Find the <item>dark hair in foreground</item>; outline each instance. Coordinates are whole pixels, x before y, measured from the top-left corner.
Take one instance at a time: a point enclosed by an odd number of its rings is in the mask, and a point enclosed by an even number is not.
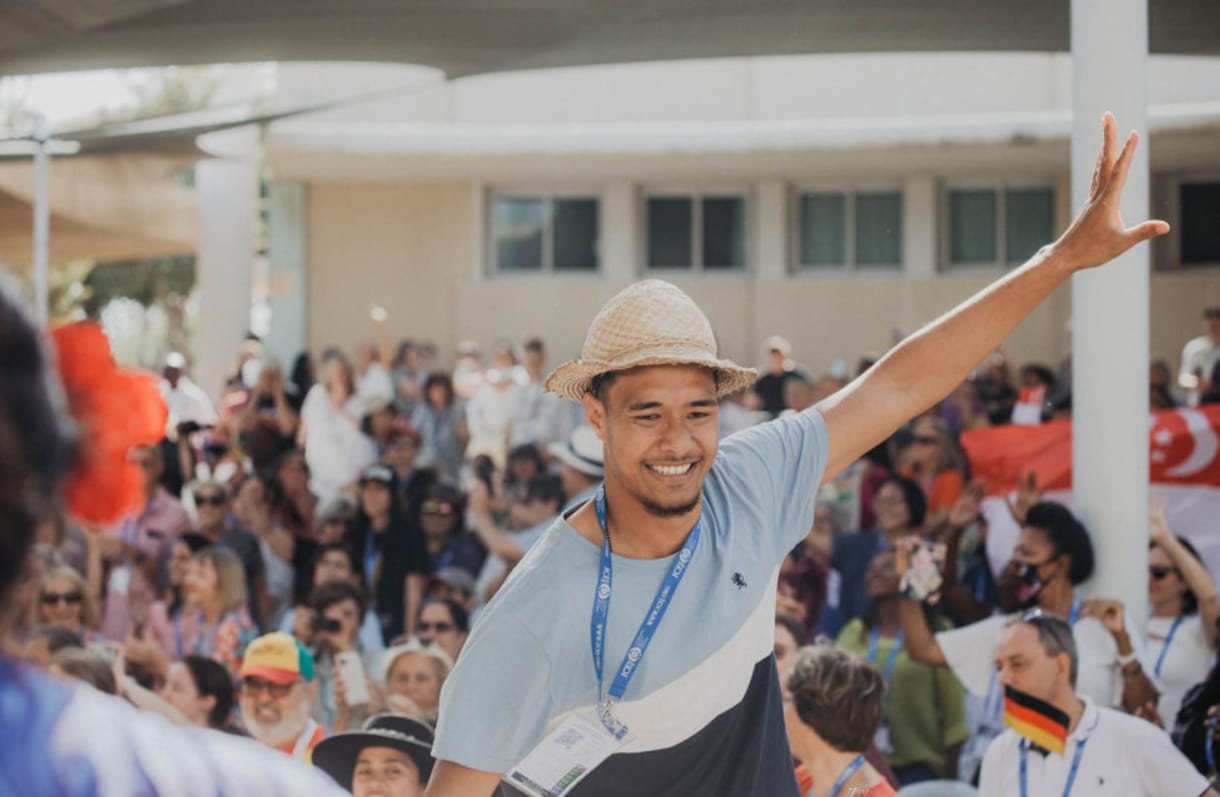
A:
[[[189,672],[199,696],[212,696],[215,702],[207,717],[208,726],[213,729],[224,730],[227,726],[235,698],[233,683],[225,667],[209,658],[192,654],[183,657],[182,662]]]
[[[1037,529],[1043,532],[1059,554],[1068,556],[1071,561],[1069,576],[1072,585],[1078,585],[1086,581],[1092,576],[1095,566],[1094,551],[1087,531],[1077,518],[1064,505],[1053,502],[1044,501],[1034,504],[1028,511],[1023,525]]]
[[[73,428],[63,407],[61,392],[44,347],[43,337],[20,303],[16,289],[9,278],[0,275],[0,388],[0,599],[7,594],[19,577],[38,521],[47,515],[55,501],[61,481],[68,469],[74,452]]]
[[[827,645],[801,647],[786,684],[793,698],[797,713],[802,722],[815,731],[822,740],[841,752],[864,752],[872,743],[884,711],[885,685],[882,673],[852,653]]]

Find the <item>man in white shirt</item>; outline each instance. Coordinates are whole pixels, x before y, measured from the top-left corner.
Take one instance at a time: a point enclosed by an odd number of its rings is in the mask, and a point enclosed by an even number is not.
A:
[[[1189,403],[1193,405],[1198,403],[1201,394],[1206,388],[1214,370],[1220,362],[1220,306],[1206,308],[1204,312],[1205,334],[1187,342],[1182,351],[1180,368],[1178,380],[1180,387],[1188,391]]]
[[[998,737],[988,749],[983,762],[979,793],[993,797],[1124,795],[1128,797],[1215,797],[1219,795],[1174,746],[1164,732],[1145,720],[1096,705],[1091,698],[1078,696],[1075,689],[1078,661],[1071,627],[1059,617],[1036,610],[1009,622],[1001,636],[995,659],[1000,686],[1016,689],[1054,706],[1069,717],[1068,734],[1063,755],[1045,752],[1010,729]]]
[[[160,389],[168,410],[167,431],[177,428],[178,424],[192,422],[202,427],[212,426],[217,423],[217,414],[207,392],[190,380],[186,373],[187,362],[184,356],[177,352],[171,352],[166,357]]]

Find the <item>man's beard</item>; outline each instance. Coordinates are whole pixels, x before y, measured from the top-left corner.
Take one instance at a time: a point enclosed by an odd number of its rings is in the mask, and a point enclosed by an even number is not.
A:
[[[701,497],[701,489],[691,500],[685,503],[676,505],[666,505],[660,504],[647,498],[642,498],[641,503],[646,510],[654,516],[663,518],[678,517],[688,514],[700,505]]]
[[[251,715],[255,712],[247,713],[244,706],[241,711],[243,725],[253,738],[271,747],[281,747],[295,741],[303,731],[310,717],[311,707],[309,702],[301,700],[291,712],[284,714],[279,722],[267,724],[260,722]]]

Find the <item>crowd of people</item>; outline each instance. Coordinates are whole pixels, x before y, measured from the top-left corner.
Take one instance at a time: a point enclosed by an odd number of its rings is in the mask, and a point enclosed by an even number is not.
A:
[[[579,406],[543,389],[547,351],[542,340],[497,341],[485,363],[477,347],[464,343],[452,371],[444,370],[431,344],[404,341],[394,350],[382,322],[354,360],[337,349],[300,357],[287,374],[253,337],[245,343],[226,388],[215,400],[191,381],[184,356],[167,356],[160,386],[170,415],[164,440],[134,452],[146,485],[143,505],[111,528],[81,528],[62,515],[39,525],[5,647],[10,655],[89,684],[175,722],[241,735],[318,766],[355,794],[422,795],[432,766],[430,751],[444,685],[476,620],[556,519],[593,499],[604,473],[603,448]],[[1130,734],[1128,764],[1148,777],[1182,778],[1172,744],[1204,775],[1212,777],[1212,724],[1220,698],[1220,675],[1214,671],[1220,596],[1190,542],[1173,534],[1159,509],[1150,518],[1147,633],[1137,633],[1118,596],[1086,598],[1081,587],[1095,570],[1091,535],[1067,508],[1040,499],[1036,482],[1023,484],[1010,510],[1022,530],[1010,562],[997,574],[988,563],[980,486],[957,439],[961,432],[994,424],[1031,423],[1071,413],[1070,369],[1029,364],[1014,375],[998,352],[955,391],[821,488],[806,536],[779,570],[774,649],[801,793],[845,773],[861,794],[882,795],[925,781],[1000,783],[1026,749],[1003,737],[1004,687],[1019,684],[1048,703],[1082,695],[1084,721]],[[764,343],[768,366],[755,385],[721,401],[721,435],[805,410],[848,384],[842,367],[815,379],[795,363],[789,342],[775,336]],[[1149,385],[1152,407],[1220,400],[1220,307],[1205,313],[1206,336],[1188,344],[1177,385],[1164,364],[1153,364]],[[909,575],[931,551],[940,585],[933,600],[913,598]],[[1050,674],[1039,681],[1033,660]]]

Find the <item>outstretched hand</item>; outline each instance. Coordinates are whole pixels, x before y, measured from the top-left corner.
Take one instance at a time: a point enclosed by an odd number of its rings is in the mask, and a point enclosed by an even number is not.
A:
[[[1102,118],[1103,146],[1094,172],[1088,201],[1068,229],[1053,246],[1074,269],[1084,269],[1101,265],[1122,254],[1138,243],[1167,233],[1170,225],[1160,220],[1150,220],[1127,229],[1121,217],[1120,206],[1122,193],[1138,141],[1138,135],[1133,131],[1129,134],[1121,151],[1115,156],[1117,142],[1116,121],[1108,111]]]

